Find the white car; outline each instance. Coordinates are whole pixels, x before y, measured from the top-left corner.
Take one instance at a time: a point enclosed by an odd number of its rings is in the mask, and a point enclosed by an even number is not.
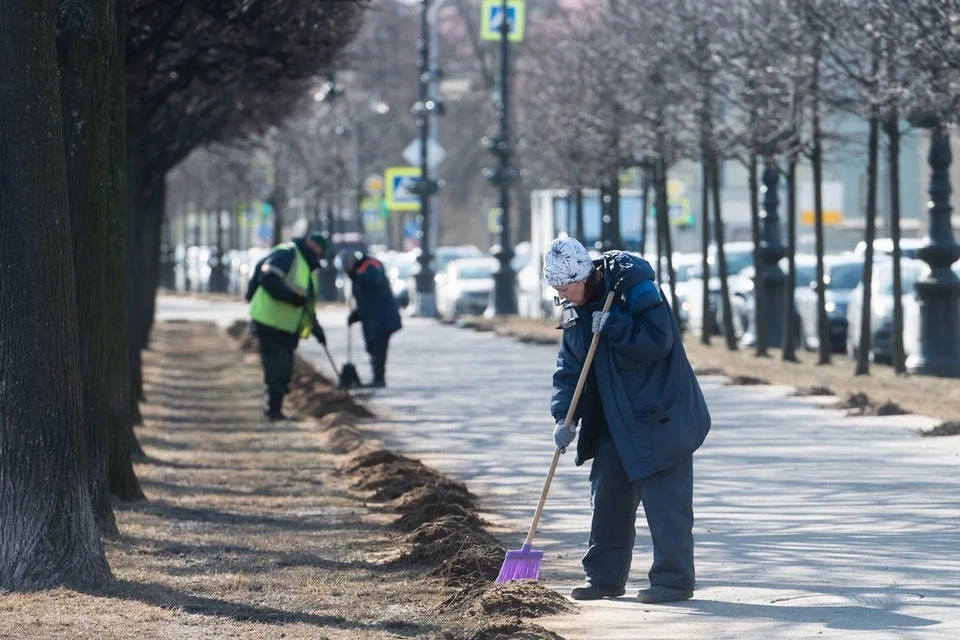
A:
[[[871,350],[874,360],[881,362],[889,362],[892,357],[893,290],[892,265],[886,260],[875,261],[873,267],[871,302]],[[863,282],[861,281],[850,295],[847,311],[848,330],[847,335],[847,353],[852,358],[857,358],[859,351],[861,331],[861,312],[863,300]],[[928,267],[923,261],[902,258],[901,265],[902,300],[907,304],[907,300],[913,292],[916,281]],[[908,350],[907,339],[904,340],[905,350]]]
[[[450,262],[445,270],[436,276],[436,303],[438,316],[443,320],[453,322],[458,316],[471,315],[482,315],[488,307],[494,285],[493,273],[499,268],[499,261],[491,257],[482,257],[478,258],[464,258]]]

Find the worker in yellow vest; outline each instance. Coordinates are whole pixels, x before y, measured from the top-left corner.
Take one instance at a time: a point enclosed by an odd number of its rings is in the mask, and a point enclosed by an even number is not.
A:
[[[252,333],[258,336],[266,390],[264,413],[270,421],[287,420],[282,411],[283,398],[288,392],[294,364],[294,352],[300,340],[312,334],[321,345],[326,345],[325,335],[316,318],[315,307],[318,288],[314,274],[327,250],[327,240],[320,232],[313,232],[306,236],[294,238],[289,242],[278,245],[257,265],[247,292]]]

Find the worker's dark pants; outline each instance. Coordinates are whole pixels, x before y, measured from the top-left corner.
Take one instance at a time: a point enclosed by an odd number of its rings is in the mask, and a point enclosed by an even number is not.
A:
[[[276,412],[281,410],[283,398],[289,391],[289,385],[292,377],[294,361],[294,352],[298,342],[296,334],[289,334],[262,325],[257,328],[266,391],[265,410]]]
[[[637,481],[630,481],[625,473],[614,443],[609,437],[598,439],[590,477],[593,512],[588,550],[582,561],[588,582],[602,588],[624,588],[628,579],[634,547],[636,512],[642,502],[653,543],[653,562],[649,572],[650,584],[692,590],[695,583],[692,503],[693,483],[692,456],[672,467]]]
[[[366,342],[366,347],[371,359],[374,381],[379,382],[385,382],[385,372],[390,336],[390,334],[384,335],[372,336]]]

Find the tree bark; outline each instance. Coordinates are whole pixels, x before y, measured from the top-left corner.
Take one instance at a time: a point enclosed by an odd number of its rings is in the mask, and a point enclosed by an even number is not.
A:
[[[722,328],[727,347],[731,351],[739,350],[734,328],[731,302],[728,281],[728,274],[724,248],[724,231],[722,217],[719,176],[719,159],[714,152],[711,157],[711,179],[713,199],[714,219],[717,263],[721,289],[722,319]]]
[[[797,335],[795,304],[796,270],[796,185],[797,160],[796,155],[792,153],[788,159],[787,180],[787,257],[788,267],[784,289],[783,334],[781,356],[784,361],[796,362],[796,333]]]
[[[0,415],[0,590],[42,589],[62,585],[81,588],[100,587],[112,580],[92,508],[86,471],[77,304],[72,259],[73,252],[57,55],[58,4],[52,0],[37,0],[27,3],[7,3],[0,25],[0,118],[3,140],[0,156],[0,263],[4,275],[0,280]]]
[[[649,198],[651,187],[649,174],[649,170],[645,169],[644,174],[642,189],[643,206],[641,222],[641,238],[640,253],[646,260],[647,254],[648,219],[651,210]]]
[[[862,288],[863,292],[860,325],[860,336],[855,375],[869,375],[869,359],[872,342],[871,328],[874,243],[876,231],[877,185],[878,174],[879,118],[875,107],[871,107],[871,114],[869,121],[868,158],[867,177],[868,189],[867,195],[865,240],[866,248]],[[872,77],[876,78],[879,67],[879,38],[875,38]]]
[[[122,163],[116,165],[116,147],[123,144],[123,138],[117,139],[117,105],[124,105],[122,77],[125,39],[118,15],[122,9],[112,0],[80,0],[69,3],[62,2],[58,42],[63,129],[67,170],[80,353],[84,435],[89,491],[98,527],[105,536],[118,533],[110,498],[108,467],[108,445],[113,425],[126,423],[126,405],[121,401],[123,378],[116,373],[125,371],[124,333],[116,331],[116,319],[123,316],[118,292],[123,292],[122,244],[123,202]]]
[[[165,213],[166,191],[163,175],[150,175],[146,193],[141,200],[142,208],[139,213],[141,218],[142,248],[142,265],[143,273],[139,288],[140,294],[140,309],[142,332],[140,342],[140,349],[148,349],[154,321],[156,296],[159,284],[163,218]]]
[[[888,140],[888,156],[890,199],[890,230],[893,247],[893,294],[894,298],[892,344],[892,364],[896,374],[906,374],[906,369],[903,336],[903,319],[901,258],[900,189],[899,161],[901,132],[899,126],[899,111],[895,106],[885,120],[885,127]],[[890,86],[898,86],[896,51],[896,43],[892,39],[887,42],[886,63]]]
[[[582,243],[584,240],[584,204],[583,191],[581,188],[577,188],[575,193],[576,215],[576,236]]]
[[[702,157],[701,226],[701,259],[702,281],[702,318],[701,343],[705,345],[711,345],[713,321],[710,315],[710,290],[709,286],[710,278],[710,266],[708,258],[710,239],[709,201],[711,187],[708,154],[704,148]]]
[[[751,152],[748,167],[749,174],[748,179],[750,196],[751,218],[751,235],[754,246],[753,252],[754,272],[754,306],[755,356],[760,357],[768,357],[768,347],[766,309],[766,294],[763,253],[761,243],[759,192],[757,155]]]
[[[818,347],[818,364],[825,365],[831,363],[831,342],[829,320],[826,310],[826,289],[824,259],[825,249],[825,233],[824,229],[822,188],[823,180],[823,156],[819,86],[820,58],[819,42],[815,52],[814,65],[812,71],[811,106],[812,146],[811,161],[813,176],[817,278],[817,323]]]
[[[671,308],[678,325],[680,324],[679,305],[676,290],[676,278],[672,256],[672,239],[670,227],[667,197],[667,166],[661,155],[659,163],[660,168],[659,177],[660,183],[658,191],[660,195],[660,202],[658,206],[658,216],[662,221],[663,249],[666,259],[667,278],[670,283]]]

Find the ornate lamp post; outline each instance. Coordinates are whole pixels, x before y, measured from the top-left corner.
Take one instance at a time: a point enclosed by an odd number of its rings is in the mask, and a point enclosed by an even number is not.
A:
[[[500,28],[501,67],[499,97],[497,104],[500,128],[497,138],[484,138],[483,145],[498,158],[497,169],[485,170],[484,174],[491,183],[498,188],[500,193],[499,206],[501,215],[499,241],[499,249],[495,256],[500,262],[499,270],[494,274],[495,289],[494,294],[494,310],[497,315],[514,315],[518,312],[515,285],[515,275],[511,263],[514,256],[510,230],[510,187],[516,182],[516,171],[509,166],[512,153],[510,142],[509,115],[509,43],[510,23],[507,17],[507,0],[502,0],[502,18]]]
[[[951,188],[948,170],[952,160],[948,130],[941,122],[929,119],[920,125],[930,127],[930,147],[928,162],[931,168],[928,209],[929,217],[929,233],[928,244],[919,250],[919,257],[930,266],[930,271],[917,281],[916,288],[920,313],[919,344],[907,360],[907,368],[910,373],[960,378],[960,281],[950,266],[960,258],[960,247],[954,237],[951,220],[952,208],[950,201]]]
[[[760,217],[762,226],[761,252],[763,263],[761,272],[754,277],[755,286],[763,286],[763,299],[766,333],[768,344],[772,346],[779,346],[783,345],[784,291],[786,277],[778,263],[787,254],[781,238],[781,228],[778,210],[780,201],[778,191],[780,172],[778,163],[774,157],[768,156],[764,160],[761,191],[763,195]],[[756,318],[754,313],[750,320],[750,326],[743,338],[744,345],[756,344]]]

